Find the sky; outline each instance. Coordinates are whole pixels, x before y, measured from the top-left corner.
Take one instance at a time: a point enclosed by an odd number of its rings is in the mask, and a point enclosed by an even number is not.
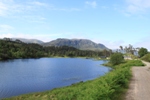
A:
[[[79,39],[89,39],[97,43],[101,43],[111,49],[116,49],[120,46],[127,46],[130,44],[136,47],[144,47],[150,50],[150,0],[0,0],[0,38],[8,37],[9,38],[17,38],[38,39],[47,42],[54,40],[58,38]]]

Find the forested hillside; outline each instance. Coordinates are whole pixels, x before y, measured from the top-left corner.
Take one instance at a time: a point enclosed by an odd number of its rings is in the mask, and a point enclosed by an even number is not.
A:
[[[90,51],[84,50],[79,50],[75,48],[71,47],[64,46],[60,47],[56,47],[52,46],[48,47],[44,47],[38,44],[30,43],[24,43],[21,41],[17,39],[16,41],[11,41],[11,39],[7,38],[3,39],[1,39],[0,42],[0,60],[14,59],[19,58],[32,58],[49,57],[57,57],[55,56],[60,57],[96,57],[105,56],[109,56],[111,52],[106,50],[99,52]]]

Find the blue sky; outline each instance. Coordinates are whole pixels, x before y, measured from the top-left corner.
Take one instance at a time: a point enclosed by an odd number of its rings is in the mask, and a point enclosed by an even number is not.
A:
[[[0,38],[8,37],[11,38],[15,37],[19,38],[38,39],[47,42],[59,38],[64,38],[75,39],[73,38],[82,39],[89,39],[97,43],[101,43],[112,49],[119,48],[120,45],[125,46],[130,44],[136,47],[144,47],[150,49],[150,18],[150,0],[0,0]]]

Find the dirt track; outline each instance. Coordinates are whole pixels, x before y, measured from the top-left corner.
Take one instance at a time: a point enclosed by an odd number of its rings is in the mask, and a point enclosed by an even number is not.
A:
[[[144,67],[132,67],[132,72],[133,76],[130,83],[129,87],[129,91],[128,89],[127,94],[125,100],[150,100],[150,63],[144,62],[142,62],[146,64],[146,66]]]

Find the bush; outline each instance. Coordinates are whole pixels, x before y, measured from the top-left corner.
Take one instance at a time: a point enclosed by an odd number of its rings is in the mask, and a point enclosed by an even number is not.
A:
[[[147,54],[141,58],[141,59],[145,61],[150,62],[150,53]]]
[[[142,57],[148,53],[148,50],[145,48],[141,48],[138,52],[139,56]]]
[[[121,53],[113,53],[115,54],[111,55],[110,59],[110,63],[114,66],[115,65],[117,65],[123,62],[124,60],[123,54]]]

